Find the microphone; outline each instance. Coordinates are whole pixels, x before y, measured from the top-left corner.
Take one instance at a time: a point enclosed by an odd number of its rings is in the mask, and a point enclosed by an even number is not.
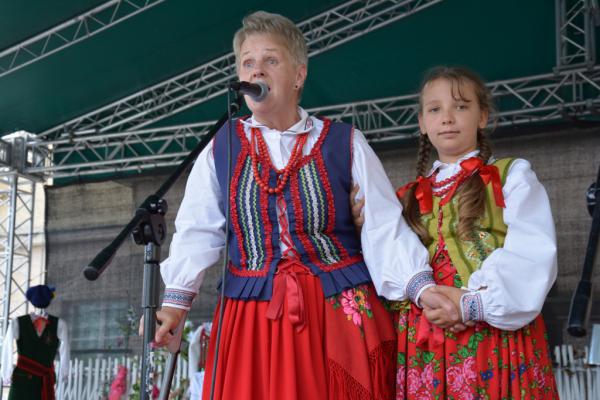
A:
[[[267,96],[269,92],[269,87],[265,82],[259,81],[253,83],[242,81],[238,81],[234,82],[230,82],[229,88],[236,91],[241,94],[249,96],[253,101],[258,102],[262,102]]]
[[[592,224],[583,265],[581,277],[573,296],[571,302],[568,319],[568,325],[567,332],[573,336],[581,337],[587,335],[587,327],[590,317],[593,291],[592,286],[593,269],[600,239],[600,168],[599,168],[596,182],[588,189],[587,198],[589,208],[593,202]]]

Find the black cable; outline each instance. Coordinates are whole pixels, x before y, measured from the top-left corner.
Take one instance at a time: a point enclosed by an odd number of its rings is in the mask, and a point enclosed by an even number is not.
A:
[[[221,330],[223,319],[226,298],[225,297],[225,288],[226,270],[229,260],[228,246],[229,242],[229,222],[230,218],[229,211],[229,206],[231,175],[231,155],[232,151],[231,146],[231,140],[233,133],[233,125],[231,109],[231,90],[227,90],[228,123],[227,140],[227,176],[226,197],[223,202],[225,213],[225,251],[222,269],[221,285],[219,305],[219,315],[216,336],[215,348],[212,373],[210,393],[210,400],[214,400],[214,393],[220,344]]]

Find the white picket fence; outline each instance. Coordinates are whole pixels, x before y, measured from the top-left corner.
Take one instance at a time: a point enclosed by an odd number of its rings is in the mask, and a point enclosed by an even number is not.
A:
[[[586,364],[588,352],[588,347],[585,348],[585,357],[575,359],[572,345],[555,346],[554,353],[555,359],[559,365],[554,370],[559,396],[561,400],[596,400],[600,399],[600,366],[591,366]]]
[[[120,365],[125,365],[128,370],[128,394],[131,393],[133,384],[139,381],[139,357],[133,357],[118,357],[89,359],[85,361],[74,359],[70,360],[71,367],[69,377],[66,382],[60,382],[57,389],[57,400],[104,400]],[[572,346],[563,345],[554,348],[554,356],[559,365],[554,369],[560,400],[600,400],[600,366],[590,366],[585,363],[585,358],[575,358]],[[172,384],[172,391],[180,388],[184,380],[188,380],[188,369],[187,362],[180,357]],[[162,369],[160,365],[157,369],[157,377],[156,381],[159,388],[162,381]],[[57,362],[56,371],[60,370]],[[587,347],[585,354],[587,359]]]
[[[106,399],[112,383],[120,366],[125,365],[128,371],[127,380],[128,385],[126,394],[128,399],[134,384],[140,381],[140,360],[138,356],[131,357],[119,357],[90,359],[83,361],[76,358],[70,360],[70,372],[67,382],[58,381],[57,394],[57,400],[101,400]],[[171,389],[172,391],[180,388],[184,380],[188,379],[188,366],[187,361],[179,357]],[[163,365],[158,365],[156,369],[155,380],[157,387],[161,388],[163,373]],[[56,362],[56,372],[60,370],[59,362]]]

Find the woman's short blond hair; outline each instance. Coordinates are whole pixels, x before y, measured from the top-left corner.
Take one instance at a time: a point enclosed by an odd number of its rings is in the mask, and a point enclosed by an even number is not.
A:
[[[248,36],[254,34],[269,34],[277,36],[288,50],[294,62],[298,65],[308,65],[308,55],[306,41],[300,29],[290,20],[282,15],[261,11],[257,11],[247,16],[243,19],[242,26],[235,34],[233,40],[233,47],[236,60],[236,66],[239,66],[241,46]]]

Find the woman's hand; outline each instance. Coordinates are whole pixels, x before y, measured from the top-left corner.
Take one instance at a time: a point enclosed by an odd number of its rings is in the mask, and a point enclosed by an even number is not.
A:
[[[438,285],[427,289],[422,293],[419,300],[423,307],[423,313],[430,322],[443,329],[448,329],[453,332],[459,332],[465,330],[467,325],[462,322],[462,316],[460,312],[460,297],[462,294],[462,290],[441,285]],[[451,289],[456,289],[458,293],[452,290],[446,290],[446,288]],[[455,299],[458,294],[458,300]]]
[[[444,296],[451,301],[455,308],[458,312],[460,314],[461,307],[460,302],[462,296],[466,291],[455,287],[443,285],[439,285],[432,288],[434,292]],[[458,315],[461,319],[462,321],[462,316]]]
[[[350,203],[353,220],[356,229],[359,236],[363,225],[364,225],[364,214],[362,213],[365,202],[364,197],[360,199],[356,200],[356,197],[360,188],[358,184],[355,184],[350,194]]]
[[[164,347],[173,339],[173,335],[181,320],[186,313],[186,310],[166,306],[156,312],[156,317],[159,325],[155,333],[154,344],[157,347]],[[140,321],[139,335],[143,337],[144,329],[143,316]]]

